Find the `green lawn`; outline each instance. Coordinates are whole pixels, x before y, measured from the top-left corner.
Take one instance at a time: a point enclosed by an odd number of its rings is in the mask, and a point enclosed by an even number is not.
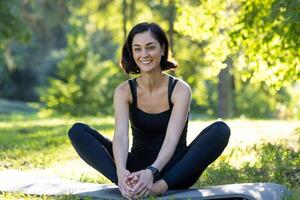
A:
[[[229,126],[231,127],[232,133],[228,147],[224,152],[220,158],[207,169],[195,185],[200,186],[250,182],[273,182],[285,185],[293,192],[293,199],[300,195],[300,121],[252,120],[247,120],[237,119],[228,121]],[[109,181],[82,161],[79,158],[71,146],[67,136],[67,130],[73,123],[79,121],[90,124],[101,132],[111,138],[113,133],[113,117],[94,118],[90,117],[80,118],[49,118],[45,119],[39,118],[35,114],[30,115],[20,114],[16,115],[0,114],[0,170],[9,169],[16,169],[34,171],[38,173],[51,173],[56,174],[64,178],[89,182],[104,183],[108,183]],[[201,121],[194,119],[190,121],[188,141],[191,141],[197,134],[201,130],[214,121]],[[9,199],[52,199],[55,197],[37,197],[19,194],[4,193],[0,198]],[[61,196],[54,199],[74,199],[74,197],[66,196]]]

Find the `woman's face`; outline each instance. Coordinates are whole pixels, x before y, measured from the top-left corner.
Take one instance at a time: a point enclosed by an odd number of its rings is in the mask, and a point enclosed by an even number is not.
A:
[[[160,66],[161,57],[163,54],[163,49],[157,40],[151,35],[150,31],[146,31],[146,32],[136,34],[133,38],[132,47],[133,56],[135,61],[137,65],[140,69],[141,71],[148,72],[158,68],[161,69]]]

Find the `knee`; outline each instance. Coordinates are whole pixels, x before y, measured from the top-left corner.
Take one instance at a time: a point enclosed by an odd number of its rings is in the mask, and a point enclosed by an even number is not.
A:
[[[70,129],[69,128],[68,135],[70,139],[71,140],[77,137],[77,135],[78,137],[81,131],[82,133],[82,131],[86,125],[82,123],[75,123],[75,125],[74,123]]]
[[[222,137],[223,138],[228,140],[230,136],[231,132],[229,127],[225,122],[221,121],[216,121],[218,122],[213,123],[214,128],[218,130],[217,131],[218,135]]]

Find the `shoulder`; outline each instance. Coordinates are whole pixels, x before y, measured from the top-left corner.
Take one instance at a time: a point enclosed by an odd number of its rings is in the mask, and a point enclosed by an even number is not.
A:
[[[174,89],[174,93],[177,97],[178,94],[179,96],[182,95],[186,95],[191,96],[192,91],[188,83],[187,83],[181,79],[177,78],[176,79],[178,80],[176,84]]]
[[[122,98],[128,100],[130,100],[131,94],[130,88],[128,80],[127,80],[123,82],[116,87],[115,90],[114,94],[115,98]]]
[[[178,80],[173,91],[171,98],[172,103],[175,104],[180,103],[178,104],[183,104],[184,102],[188,104],[191,100],[192,91],[188,83],[187,83],[181,79],[177,78],[176,79]]]
[[[115,88],[115,92],[121,93],[128,92],[130,88],[128,81],[127,79],[126,81],[125,81],[120,84]]]

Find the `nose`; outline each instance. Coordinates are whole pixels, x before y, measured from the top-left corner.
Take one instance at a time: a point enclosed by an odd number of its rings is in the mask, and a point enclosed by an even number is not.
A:
[[[149,54],[147,50],[148,49],[143,49],[141,53],[142,58],[143,57],[147,57]]]

